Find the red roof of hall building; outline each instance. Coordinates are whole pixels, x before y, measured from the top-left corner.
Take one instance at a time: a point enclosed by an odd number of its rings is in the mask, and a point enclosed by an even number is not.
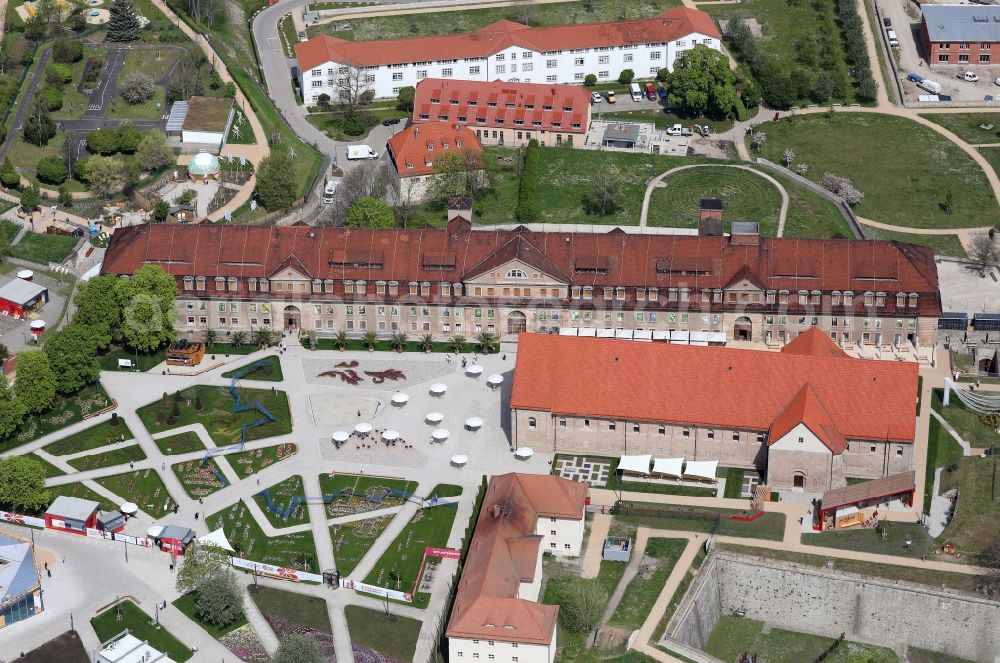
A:
[[[305,71],[328,62],[357,66],[369,66],[458,59],[489,56],[512,46],[518,46],[538,52],[652,43],[666,43],[695,32],[717,38],[721,36],[712,18],[705,12],[684,7],[678,7],[651,18],[627,21],[615,21],[534,28],[508,20],[498,21],[473,32],[449,35],[370,41],[348,41],[323,34],[294,46],[300,69]]]
[[[445,79],[423,79],[416,87],[413,117],[414,123],[441,120],[473,125],[530,130],[557,130],[568,133],[584,133],[588,130],[587,119],[590,109],[590,92],[582,86],[504,82],[499,80],[491,82]]]
[[[520,582],[533,582],[542,537],[535,534],[538,517],[552,517],[578,520],[583,518],[587,485],[554,476],[511,473],[492,477],[486,491],[456,595],[446,634],[450,638],[482,639],[531,644],[550,644],[554,631],[559,607],[517,598]]]
[[[469,128],[447,122],[428,122],[417,125],[411,125],[393,136],[387,144],[400,177],[428,175],[435,171],[435,161],[443,154],[455,153],[460,154],[477,155],[482,153],[482,148],[474,132]]]
[[[667,422],[741,430],[787,432],[795,423],[804,422],[835,452],[843,451],[845,438],[912,442],[915,436],[914,404],[917,396],[917,364],[760,351],[535,334],[520,334],[511,401],[512,409],[538,410],[559,414],[640,421]]]

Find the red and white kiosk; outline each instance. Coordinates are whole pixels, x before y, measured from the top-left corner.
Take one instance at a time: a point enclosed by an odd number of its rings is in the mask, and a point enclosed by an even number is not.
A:
[[[82,535],[87,535],[87,528],[96,529],[99,509],[99,502],[75,497],[63,496],[58,496],[53,502],[44,515],[45,528]]]

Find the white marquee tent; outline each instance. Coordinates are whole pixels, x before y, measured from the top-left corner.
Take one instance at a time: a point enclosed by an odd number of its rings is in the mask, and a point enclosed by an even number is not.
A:
[[[652,460],[652,455],[638,455],[634,456],[621,456],[618,466],[618,469],[624,473],[635,474],[640,474],[647,477],[650,473],[650,467]]]

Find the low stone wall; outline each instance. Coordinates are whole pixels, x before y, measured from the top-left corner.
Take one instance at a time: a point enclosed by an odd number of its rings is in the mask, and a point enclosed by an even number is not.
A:
[[[835,637],[844,632],[847,638],[900,650],[909,646],[940,652],[980,663],[993,663],[1000,648],[1000,603],[962,593],[904,582],[893,581],[726,552],[712,554],[705,563],[683,602],[668,625],[665,636],[696,648],[702,648],[720,616],[736,612],[782,629]]]
[[[780,165],[759,157],[754,162],[760,165],[779,173],[829,200],[835,204],[857,239],[867,239],[864,229],[851,209],[840,197],[824,188],[818,184]]]

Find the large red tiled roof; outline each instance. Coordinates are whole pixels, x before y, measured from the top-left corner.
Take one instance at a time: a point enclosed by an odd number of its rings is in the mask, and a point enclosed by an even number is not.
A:
[[[808,382],[800,390],[785,409],[772,424],[769,432],[768,443],[773,444],[799,424],[804,424],[828,448],[835,454],[841,454],[847,447],[847,440],[833,422],[829,414]]]
[[[487,489],[463,570],[446,633],[448,637],[482,639],[537,644],[550,644],[559,607],[517,598],[520,582],[533,582],[541,537],[534,533],[539,516],[578,519],[583,517],[587,485],[553,476],[511,473],[493,477]]]
[[[660,299],[665,300],[667,287],[686,287],[692,290],[723,288],[744,266],[767,288],[791,290],[854,290],[853,308],[846,313],[865,314],[862,292],[919,292],[917,309],[907,308],[900,313],[938,316],[941,310],[936,267],[931,249],[892,241],[877,241],[761,238],[759,245],[733,245],[727,237],[711,237],[607,233],[585,233],[427,229],[375,229],[150,224],[118,229],[113,235],[102,266],[103,273],[132,274],[145,264],[156,264],[174,276],[269,278],[293,255],[309,278],[450,282],[460,281],[482,265],[497,265],[501,255],[541,257],[577,286],[641,286],[661,288]],[[879,313],[885,316],[895,313],[895,297],[889,295]],[[700,311],[700,298],[694,296],[684,307],[691,312]],[[787,310],[804,311],[792,296]],[[635,305],[632,291],[623,305]],[[510,241],[519,238],[520,247],[510,247]],[[441,267],[442,256],[447,258],[449,269]]]
[[[491,82],[445,79],[424,79],[417,84],[413,115],[413,122],[442,120],[472,125],[529,130],[556,130],[569,133],[585,133],[588,128],[587,118],[590,108],[590,92],[582,86],[504,82],[499,80]]]
[[[842,357],[849,356],[827,334],[817,327],[812,327],[803,333],[802,333],[782,348],[781,352],[788,354],[800,354],[813,356]]]
[[[637,44],[670,42],[692,33],[698,33],[718,38],[720,34],[713,20],[707,13],[683,7],[678,7],[652,18],[627,21],[615,21],[534,28],[508,20],[501,20],[470,33],[412,38],[356,42],[323,35],[295,44],[295,50],[301,71],[305,71],[328,62],[357,66],[385,65],[478,57],[486,57],[512,46],[519,46],[539,52]]]
[[[390,138],[388,146],[400,177],[428,175],[435,172],[435,162],[442,154],[455,153],[472,156],[482,154],[482,148],[474,132],[469,128],[447,122],[430,122],[417,125],[411,125]]]
[[[918,368],[917,364],[720,348],[537,334],[520,334],[511,401],[511,408],[539,410],[559,414],[697,425],[766,432],[787,410],[808,413],[811,422],[829,423],[846,438],[909,441],[914,440]],[[813,395],[799,396],[807,384]],[[814,408],[821,402],[825,415]]]

